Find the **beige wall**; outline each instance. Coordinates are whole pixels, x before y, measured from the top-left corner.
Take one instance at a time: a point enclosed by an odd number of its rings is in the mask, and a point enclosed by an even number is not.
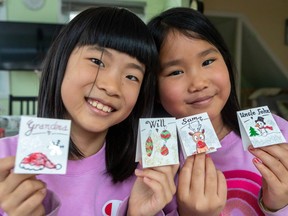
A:
[[[288,74],[288,45],[284,45],[285,20],[288,19],[288,0],[228,0],[204,0],[205,8],[205,12],[214,12],[221,13],[225,14],[230,13],[240,14],[246,17],[256,32],[259,36],[267,45],[285,68],[285,70]]]

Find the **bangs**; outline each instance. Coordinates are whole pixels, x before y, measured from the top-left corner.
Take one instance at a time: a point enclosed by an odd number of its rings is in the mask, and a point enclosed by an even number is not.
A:
[[[149,67],[150,67],[154,64],[153,59],[157,57],[157,52],[154,46],[152,46],[153,42],[152,37],[147,37],[147,35],[150,35],[148,31],[144,22],[139,22],[139,18],[125,9],[113,8],[108,8],[105,10],[110,10],[109,13],[99,10],[98,16],[92,16],[98,18],[87,20],[87,21],[79,38],[78,43],[79,46],[90,45],[94,45],[96,44],[101,47],[110,48],[127,54],[132,57],[134,57],[140,62]],[[95,10],[90,12],[95,14]]]

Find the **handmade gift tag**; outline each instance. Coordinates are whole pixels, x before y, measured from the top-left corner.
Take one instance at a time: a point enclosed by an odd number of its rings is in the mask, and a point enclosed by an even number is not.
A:
[[[178,134],[182,149],[184,157],[188,157],[188,156],[204,152],[209,153],[216,151],[221,145],[215,132],[211,122],[207,113],[203,113],[194,115],[182,118],[176,120]]]
[[[136,162],[142,160],[142,164],[143,168],[160,166],[174,164],[178,164],[179,162],[178,151],[177,138],[175,118],[141,118],[139,121],[138,137],[136,153]]]
[[[281,132],[272,115],[267,105],[262,107],[258,107],[244,110],[237,112],[237,116],[244,149],[247,150],[248,146],[252,144],[254,148],[265,146],[286,142],[284,137]]]
[[[17,173],[50,174],[65,174],[67,166],[69,144],[70,134],[70,129],[71,121],[69,120],[54,119],[48,118],[41,118],[26,116],[22,116],[21,119],[18,143],[16,157],[15,167],[14,172]]]

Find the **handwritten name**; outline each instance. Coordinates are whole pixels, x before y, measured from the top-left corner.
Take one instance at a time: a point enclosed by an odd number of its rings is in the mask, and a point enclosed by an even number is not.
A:
[[[253,111],[254,110],[250,110],[246,112],[241,112],[239,113],[241,118],[246,117],[251,117],[257,115],[261,115],[270,113],[270,110],[268,110],[264,108],[259,108],[255,110]]]
[[[33,120],[29,120],[27,123],[28,129],[25,133],[26,136],[30,136],[35,130],[40,130],[55,131],[59,131],[63,132],[64,131],[68,131],[67,125],[62,125],[57,123],[59,122],[55,122],[50,124],[38,123],[34,123],[34,121]]]
[[[164,120],[165,119],[157,119],[159,120],[146,121],[145,124],[147,124],[151,127],[149,128],[152,128],[166,127]]]
[[[183,118],[182,125],[187,125],[185,124],[190,123],[196,121],[203,121],[203,120],[202,116],[198,116],[200,117],[193,117],[186,119],[188,118]]]

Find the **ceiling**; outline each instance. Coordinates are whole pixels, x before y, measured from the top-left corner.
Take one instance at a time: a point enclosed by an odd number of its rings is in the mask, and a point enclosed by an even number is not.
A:
[[[144,14],[145,11],[146,1],[141,1],[137,0],[135,1],[127,0],[129,1],[121,0],[62,0],[62,11],[81,11],[89,7],[96,6],[108,6],[123,7],[127,8],[137,14]]]

